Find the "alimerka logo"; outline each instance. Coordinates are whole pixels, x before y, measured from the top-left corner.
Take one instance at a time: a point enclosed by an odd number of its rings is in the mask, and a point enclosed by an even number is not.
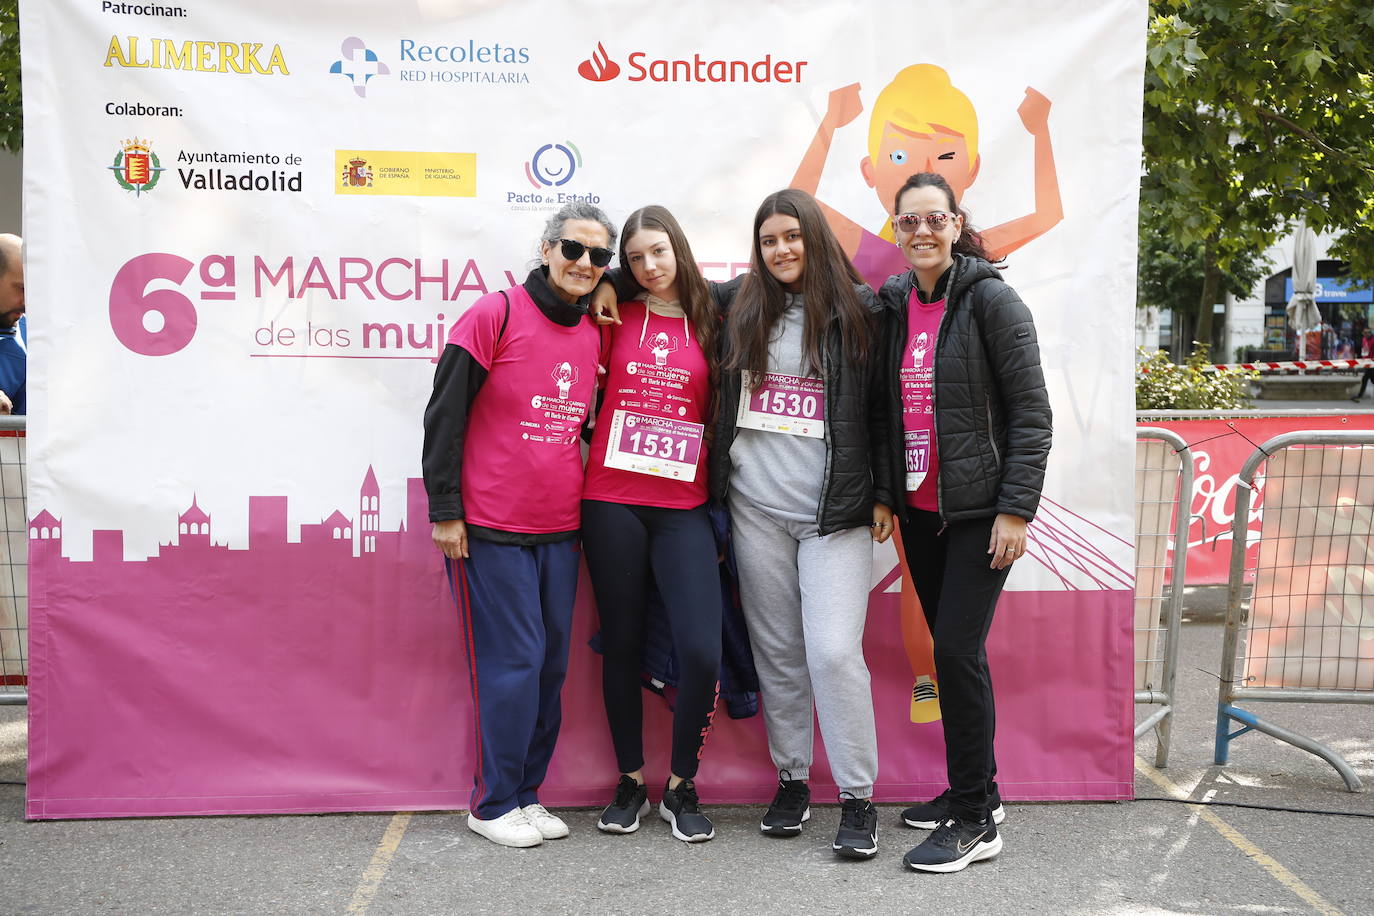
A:
[[[582,61],[578,67],[578,72],[583,78],[598,82],[610,80],[619,75],[621,69],[617,63],[611,61],[602,43],[598,42],[595,51],[590,59]]]
[[[753,61],[705,58],[699,53],[693,53],[691,59],[652,58],[643,50],[628,54],[629,82],[746,83],[801,83],[803,69],[810,61],[773,60],[771,53]],[[594,54],[577,66],[577,73],[587,80],[601,83],[614,79],[621,73],[621,66],[610,58],[602,43],[598,42]]]
[[[104,63],[105,67],[165,69],[247,74],[290,75],[280,45],[274,44],[263,61],[264,44],[256,42],[184,41],[179,43],[167,38],[148,38],[141,47],[139,36],[116,37],[111,37]]]
[[[120,187],[128,191],[133,191],[137,197],[143,192],[150,191],[156,186],[164,170],[157,155],[151,150],[151,140],[135,138],[124,142],[109,168]]]

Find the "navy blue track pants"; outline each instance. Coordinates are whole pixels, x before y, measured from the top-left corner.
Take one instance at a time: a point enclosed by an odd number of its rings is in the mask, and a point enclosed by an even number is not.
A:
[[[561,725],[561,690],[568,667],[571,623],[578,576],[578,555],[575,539],[529,546],[499,544],[469,537],[469,559],[449,562],[450,575],[460,613],[472,682],[477,763],[471,809],[479,819],[494,819],[513,809],[538,802],[537,792],[545,777]]]

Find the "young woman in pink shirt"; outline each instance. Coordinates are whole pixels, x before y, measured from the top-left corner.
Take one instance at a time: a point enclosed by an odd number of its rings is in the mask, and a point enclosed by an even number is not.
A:
[[[603,695],[620,774],[614,798],[602,813],[597,826],[607,833],[633,833],[649,807],[643,769],[641,662],[651,587],[656,584],[666,611],[679,675],[673,715],[671,769],[658,809],[677,839],[693,843],[714,837],[712,821],[700,811],[694,778],[717,701],[722,627],[715,540],[707,513],[706,430],[710,429],[720,321],[712,291],[698,270],[685,234],[669,210],[650,205],[631,214],[620,237],[621,284],[636,294],[618,307],[621,324],[603,326],[602,358],[607,374],[587,466],[582,509],[584,551],[599,610],[603,651]]]

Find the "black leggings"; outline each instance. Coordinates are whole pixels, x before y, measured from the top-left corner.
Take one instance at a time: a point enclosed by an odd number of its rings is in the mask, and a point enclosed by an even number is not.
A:
[[[620,772],[634,772],[644,766],[641,679],[646,615],[651,584],[656,583],[666,609],[680,675],[673,718],[671,771],[682,778],[694,778],[716,704],[721,648],[721,599],[714,537],[705,507],[677,510],[586,500],[582,504],[583,548],[600,615],[603,652],[603,696]]]
[[[965,819],[981,820],[997,793],[994,749],[995,707],[985,646],[995,607],[1010,569],[991,570],[988,550],[993,517],[951,523],[943,528],[938,513],[908,508],[909,520],[901,523],[902,544],[909,571],[931,633],[946,750],[951,812]]]

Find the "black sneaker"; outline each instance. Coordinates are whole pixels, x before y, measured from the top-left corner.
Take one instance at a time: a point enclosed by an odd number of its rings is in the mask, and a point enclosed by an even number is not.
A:
[[[904,861],[912,869],[925,872],[947,873],[961,870],[973,862],[992,858],[999,854],[1003,844],[995,824],[991,819],[979,823],[947,817],[926,840],[906,854]]]
[[[674,837],[685,842],[703,842],[714,838],[714,828],[709,818],[700,812],[698,796],[693,781],[685,778],[675,789],[666,787],[659,808],[662,818],[671,824]]]
[[[760,825],[761,831],[766,835],[788,837],[800,835],[802,823],[810,819],[809,803],[810,795],[809,787],[805,781],[786,778],[784,774],[789,775],[788,771],[779,771],[779,788]]]
[[[951,790],[947,790],[929,802],[907,808],[902,813],[903,822],[908,826],[920,829],[933,830],[944,820],[950,816],[948,800]],[[990,813],[995,825],[1000,825],[1005,819],[1006,814],[998,793],[994,792],[993,796],[989,799]]]
[[[597,824],[598,829],[610,833],[632,833],[640,827],[640,818],[649,812],[646,787],[627,775],[622,775],[617,786],[614,798],[611,804],[605,808]]]
[[[847,858],[868,859],[877,853],[876,836],[878,823],[877,810],[868,798],[857,798],[847,793],[841,793],[841,823],[831,848],[839,855]]]

